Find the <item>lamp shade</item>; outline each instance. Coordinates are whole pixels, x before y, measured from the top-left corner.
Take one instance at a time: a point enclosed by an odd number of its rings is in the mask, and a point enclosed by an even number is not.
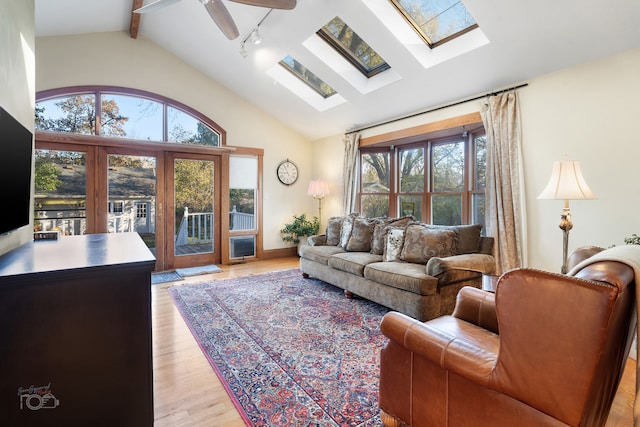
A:
[[[546,186],[537,199],[562,199],[567,200],[590,199],[595,199],[596,197],[586,183],[582,175],[579,162],[577,161],[555,161],[553,164],[552,174]]]
[[[311,195],[316,198],[321,198],[329,194],[329,188],[327,182],[320,180],[314,180],[310,181],[307,193],[309,195]]]

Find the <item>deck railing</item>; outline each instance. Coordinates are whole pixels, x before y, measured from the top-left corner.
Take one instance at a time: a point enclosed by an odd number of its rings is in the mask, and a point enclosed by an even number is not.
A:
[[[214,235],[213,212],[202,212],[190,213],[187,206],[185,208],[184,213],[177,232],[175,245],[180,246],[190,244],[198,244],[212,242]]]
[[[34,210],[34,220],[39,231],[59,231],[64,235],[79,235],[86,234],[86,209],[71,209],[65,210],[57,209],[53,210],[39,209]]]
[[[35,210],[35,220],[42,231],[53,230],[58,230],[65,235],[75,235],[86,234],[86,213],[85,209],[63,210],[58,209],[54,210]],[[176,234],[176,245],[199,244],[213,241],[214,233],[213,212],[190,212],[186,207]],[[128,232],[135,231],[135,212],[133,211],[119,214],[108,213],[108,232]],[[250,230],[255,229],[255,215],[233,210],[230,214],[230,230]]]

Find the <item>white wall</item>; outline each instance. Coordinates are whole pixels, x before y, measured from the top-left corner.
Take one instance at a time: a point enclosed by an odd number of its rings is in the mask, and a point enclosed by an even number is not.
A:
[[[203,113],[227,131],[227,144],[231,146],[255,147],[264,149],[264,219],[263,232],[265,249],[284,247],[279,231],[296,214],[317,212],[317,206],[311,197],[306,195],[308,183],[312,178],[311,169],[311,142],[184,62],[145,38],[131,39],[125,31],[74,36],[36,38],[36,56],[37,66],[36,91],[61,87],[83,85],[111,85],[136,88],[160,94],[183,103]],[[277,180],[275,171],[278,163],[288,157],[300,167],[300,177],[294,185],[286,187]]]
[[[640,48],[562,70],[530,80],[528,86],[519,90],[522,130],[527,223],[528,255],[527,266],[558,272],[562,263],[562,233],[558,227],[563,201],[537,200],[549,177],[553,161],[562,159],[566,155],[571,159],[580,161],[585,179],[598,198],[597,200],[571,202],[574,227],[570,234],[569,251],[583,245],[596,245],[606,247],[623,244],[624,237],[640,233],[640,168],[638,162],[640,155],[640,135],[635,126],[640,118]],[[325,217],[341,214],[341,170],[335,170],[336,163],[341,165],[342,135],[314,142],[313,172],[316,176],[329,180],[337,191],[328,198]],[[480,102],[474,101],[362,132],[363,137],[375,135],[457,116],[479,110]]]
[[[0,106],[19,121],[23,125],[32,132],[34,128],[35,74],[34,47],[35,33],[34,10],[35,12],[34,0],[1,0],[0,5]],[[32,232],[33,214],[31,214],[30,225],[23,227],[16,231],[0,236],[0,254],[5,253],[32,239]],[[1,185],[10,185],[8,182]]]

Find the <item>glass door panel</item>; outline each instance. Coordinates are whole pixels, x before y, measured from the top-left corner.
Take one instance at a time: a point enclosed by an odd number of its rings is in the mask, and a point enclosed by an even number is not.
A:
[[[156,179],[157,175],[156,158],[151,156],[108,154],[107,195],[108,202],[107,211],[107,229],[108,233],[129,232],[137,232],[155,255],[156,251],[156,210],[157,188]]]
[[[168,208],[168,215],[173,217],[171,222],[167,217],[167,236],[175,236],[169,247],[170,252],[166,255],[171,258],[170,265],[175,268],[189,266],[203,265],[220,262],[220,256],[218,248],[220,243],[220,220],[215,212],[216,201],[219,197],[218,193],[219,189],[217,159],[213,156],[177,154],[168,155],[167,170],[172,176],[167,178],[169,186],[168,200],[172,200],[172,206]]]
[[[85,152],[42,149],[35,149],[35,176],[34,227],[35,231],[58,231],[64,235],[79,235],[87,233],[87,217],[86,212],[87,196],[87,169]]]

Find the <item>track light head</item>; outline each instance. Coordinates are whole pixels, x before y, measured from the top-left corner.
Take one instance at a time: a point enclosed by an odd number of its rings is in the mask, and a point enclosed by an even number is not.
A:
[[[262,43],[262,39],[258,31],[259,27],[256,27],[253,32],[252,32],[250,37],[253,44],[257,45],[261,43]]]

